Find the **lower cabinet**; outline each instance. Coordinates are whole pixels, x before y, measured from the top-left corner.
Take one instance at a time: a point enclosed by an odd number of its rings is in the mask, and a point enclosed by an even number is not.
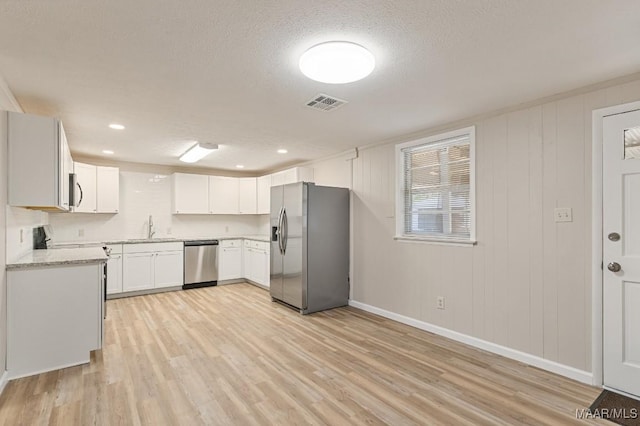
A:
[[[218,262],[219,272],[218,281],[235,279],[239,279],[243,277],[242,246],[242,240],[239,239],[235,240],[224,240],[220,241],[219,252],[219,260]]]
[[[178,286],[183,285],[183,243],[179,242],[155,243],[127,244],[123,246],[122,292],[126,292]]]
[[[122,244],[119,245],[108,245],[107,248],[110,254],[109,259],[107,262],[107,294],[115,294],[123,292],[122,281],[123,273]]]
[[[268,287],[270,282],[270,250],[269,243],[265,242],[250,240],[244,240],[243,253],[244,251],[244,277],[249,280]]]

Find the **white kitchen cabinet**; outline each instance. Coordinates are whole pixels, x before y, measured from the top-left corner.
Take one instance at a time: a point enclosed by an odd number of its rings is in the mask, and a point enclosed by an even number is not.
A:
[[[271,186],[285,185],[287,184],[299,182],[314,182],[313,170],[312,168],[304,167],[295,167],[290,169],[289,169],[278,172],[271,175]]]
[[[244,240],[243,250],[244,272],[244,277],[251,281],[268,287],[270,282],[270,250],[269,243],[265,242],[250,240]]]
[[[172,213],[177,214],[205,214],[209,213],[209,177],[205,175],[174,173],[172,176]]]
[[[136,291],[150,289],[154,288],[154,267],[155,253],[151,252],[141,252],[137,253],[125,253],[123,256],[123,292]]]
[[[239,179],[234,177],[216,176],[209,176],[209,212],[213,214],[239,214]]]
[[[270,201],[271,179],[271,175],[266,175],[257,178],[257,214],[270,214]]]
[[[123,292],[137,291],[158,288],[180,286],[184,283],[183,250],[183,242],[172,242],[164,243],[123,244]]]
[[[9,379],[32,375],[90,362],[90,352],[102,348],[103,330],[103,304],[104,292],[102,276],[104,263],[99,263],[45,266],[7,270],[7,349],[6,368]]]
[[[154,288],[158,288],[182,286],[184,282],[184,266],[183,268],[184,257],[183,250],[178,251],[167,251],[155,253],[154,268]]]
[[[76,203],[73,209],[74,213],[118,213],[119,207],[119,168],[115,167],[106,167],[76,162],[74,165],[74,170],[76,177],[75,197]]]
[[[115,294],[123,292],[123,284],[122,280],[123,274],[123,263],[122,244],[117,245],[107,245],[110,254],[107,263],[107,294]]]
[[[97,166],[78,162],[74,162],[74,172],[76,175],[76,201],[76,205],[73,211],[77,213],[94,213],[97,209],[96,178],[96,167]]]
[[[34,115],[11,112],[2,114],[2,120],[7,120],[8,166],[8,204],[13,206],[37,208],[42,210],[63,211],[69,211],[69,175],[73,166],[63,126],[58,119]]]
[[[119,209],[119,168],[115,167],[97,166],[96,171],[96,178],[97,198],[96,205],[98,213],[118,213]]]
[[[241,240],[221,240],[219,248],[219,261],[218,259],[219,274],[218,279],[219,281],[235,279],[239,279],[243,277],[242,249]]]
[[[243,214],[257,214],[257,179],[253,176],[248,178],[238,178],[239,194],[238,192],[239,199],[238,206],[238,213]]]

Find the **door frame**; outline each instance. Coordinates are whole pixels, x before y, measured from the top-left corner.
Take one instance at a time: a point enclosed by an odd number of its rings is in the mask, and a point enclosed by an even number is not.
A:
[[[603,373],[603,278],[603,243],[602,239],[603,231],[603,153],[603,121],[605,117],[633,111],[640,110],[640,101],[639,101],[593,110],[592,115],[592,263],[592,382],[594,386],[603,387],[604,380]]]

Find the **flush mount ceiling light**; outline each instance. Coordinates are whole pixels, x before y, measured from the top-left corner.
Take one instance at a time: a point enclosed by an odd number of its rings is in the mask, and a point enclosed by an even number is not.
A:
[[[110,124],[109,123],[109,128],[117,130],[124,130],[125,128],[125,126],[120,124],[114,123]]]
[[[218,149],[218,145],[209,143],[196,143],[180,157],[180,161],[188,163],[195,163],[209,154],[213,151]]]
[[[244,167],[244,165],[242,165],[238,164],[237,166],[236,164],[236,168],[243,169]]]
[[[102,152],[105,154],[111,155],[114,154],[114,151],[110,150],[103,150]]]
[[[335,84],[340,84],[353,82],[364,78],[370,74],[375,67],[375,58],[366,48],[354,43],[342,41],[333,41],[319,44],[312,47],[305,52],[301,57],[299,62],[299,66],[302,73],[311,79],[324,83]]]
[[[286,154],[288,151],[285,149],[279,149],[278,148],[277,153],[282,154]]]

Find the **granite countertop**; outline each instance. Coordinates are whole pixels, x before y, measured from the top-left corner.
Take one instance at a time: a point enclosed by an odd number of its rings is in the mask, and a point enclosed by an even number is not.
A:
[[[104,262],[109,258],[101,247],[87,247],[85,248],[60,248],[39,250],[35,250],[12,263],[6,265],[7,270],[45,266],[64,265],[82,264]]]
[[[85,247],[94,246],[99,247],[103,245],[128,244],[151,243],[174,242],[179,242],[203,240],[218,240],[241,239],[246,239],[265,242],[270,242],[270,237],[263,235],[241,235],[237,236],[211,236],[189,237],[161,237],[149,239],[119,239],[100,241],[53,242],[49,246],[52,248],[61,248],[73,246],[76,247],[80,246]]]

